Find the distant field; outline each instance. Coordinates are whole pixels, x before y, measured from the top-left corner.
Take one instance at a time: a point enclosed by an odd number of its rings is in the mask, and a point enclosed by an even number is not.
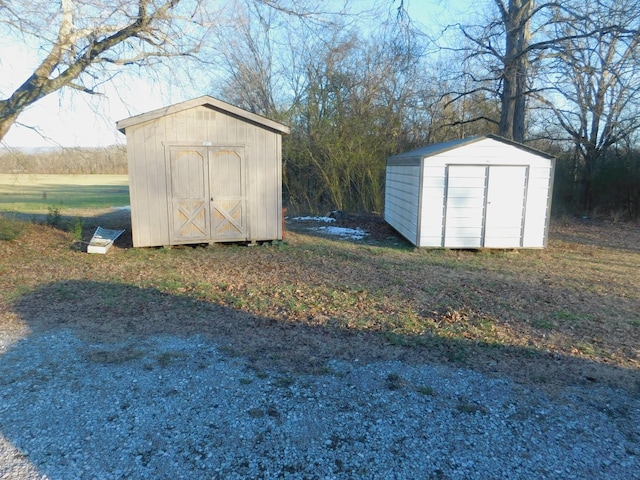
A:
[[[62,211],[84,209],[97,209],[129,205],[128,175],[58,175],[0,174],[0,211],[11,211],[23,213],[46,213],[51,207]]]

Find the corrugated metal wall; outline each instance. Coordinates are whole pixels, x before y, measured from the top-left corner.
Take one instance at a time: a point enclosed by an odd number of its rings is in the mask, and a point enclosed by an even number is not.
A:
[[[417,241],[419,213],[420,185],[420,163],[413,165],[388,165],[386,172],[385,205],[384,216],[385,220],[414,245]]]
[[[553,179],[554,159],[490,138],[484,138],[422,158],[406,155],[388,161],[385,200],[385,220],[416,246],[426,247],[471,248],[538,248],[546,246]]]

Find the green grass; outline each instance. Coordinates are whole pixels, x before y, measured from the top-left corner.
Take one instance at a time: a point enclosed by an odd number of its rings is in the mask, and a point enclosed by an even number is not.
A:
[[[155,356],[158,364],[161,368],[165,368],[169,367],[173,363],[183,359],[187,356],[185,353],[181,352],[167,351],[169,352],[163,352]]]
[[[0,221],[0,241],[8,241],[17,239],[22,231],[24,230],[25,226],[24,222],[9,218],[2,218]]]
[[[558,310],[555,314],[555,319],[564,322],[572,323],[576,323],[581,321],[587,318],[588,316],[575,313],[571,311],[563,310]]]
[[[546,318],[539,318],[541,319],[536,319],[531,322],[531,325],[535,328],[536,328],[544,330],[552,330],[556,327],[555,326],[554,322],[550,319]]]
[[[416,391],[421,394],[427,396],[435,396],[436,394],[435,390],[431,387],[427,386],[420,386],[416,388]]]
[[[456,405],[456,409],[459,413],[468,414],[472,415],[479,414],[485,415],[489,413],[489,411],[485,406],[478,404],[467,402],[462,402]]]
[[[128,175],[18,175],[0,174],[0,211],[11,211],[23,213],[43,213],[73,209],[97,209],[129,205]]]

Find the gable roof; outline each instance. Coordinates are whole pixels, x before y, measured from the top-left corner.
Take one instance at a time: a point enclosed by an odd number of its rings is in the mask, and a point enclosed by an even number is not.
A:
[[[405,158],[410,158],[419,157],[423,158],[432,156],[486,139],[490,139],[504,143],[534,154],[553,160],[553,156],[541,151],[525,145],[494,134],[483,135],[453,140],[446,142],[434,144],[423,147],[396,155],[388,159],[399,160]]]
[[[118,130],[123,133],[126,133],[126,128],[135,125],[199,106],[203,106],[223,112],[246,121],[283,134],[289,134],[291,129],[287,126],[282,124],[240,108],[210,96],[202,96],[190,100],[164,107],[148,112],[117,121],[116,124]]]

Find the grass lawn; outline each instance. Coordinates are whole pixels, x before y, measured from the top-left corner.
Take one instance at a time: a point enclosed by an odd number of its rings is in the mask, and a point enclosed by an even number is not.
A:
[[[543,250],[473,251],[413,249],[379,219],[355,217],[344,220],[344,225],[376,232],[363,241],[333,239],[313,232],[290,220],[285,241],[253,247],[234,245],[199,247],[131,249],[128,214],[119,212],[83,218],[82,241],[90,239],[93,225],[128,229],[107,255],[87,255],[69,227],[0,218],[0,334],[18,339],[34,331],[67,329],[94,342],[132,341],[152,335],[204,335],[214,337],[226,353],[247,359],[255,369],[276,368],[294,372],[330,372],[329,359],[365,362],[392,360],[451,364],[550,388],[579,384],[604,384],[624,388],[640,396],[640,230],[639,225],[553,220],[549,247]]]
[[[60,211],[75,211],[81,209],[95,209],[129,205],[128,175],[54,175],[0,174],[0,211],[9,211],[27,213],[47,213],[51,208]]]

